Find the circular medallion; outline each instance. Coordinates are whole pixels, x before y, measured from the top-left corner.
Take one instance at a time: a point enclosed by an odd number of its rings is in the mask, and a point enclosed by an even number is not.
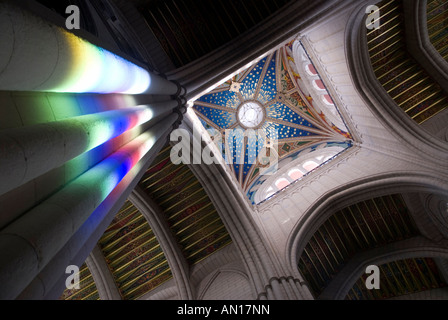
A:
[[[237,117],[240,124],[245,128],[250,129],[258,128],[263,121],[265,117],[264,107],[260,103],[256,101],[248,101],[241,104],[238,109],[237,113]]]

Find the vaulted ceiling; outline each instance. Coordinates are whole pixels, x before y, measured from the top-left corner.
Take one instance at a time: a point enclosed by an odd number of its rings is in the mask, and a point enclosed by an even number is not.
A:
[[[289,0],[182,0],[133,0],[144,17],[148,26],[159,42],[165,52],[176,67],[181,67],[220,47],[256,25],[287,4]]]
[[[170,159],[171,145],[162,149],[139,182],[141,188],[161,210],[166,223],[189,266],[195,265],[232,242],[231,238],[216,209],[200,183],[189,167],[184,164],[174,165]],[[173,277],[168,261],[158,240],[150,226],[146,217],[131,201],[127,200],[117,214],[99,241],[98,244],[122,298],[128,300],[134,300],[155,289]],[[85,263],[80,270],[81,290],[66,290],[60,299],[73,300],[82,300],[99,299],[98,294],[87,265]]]
[[[318,298],[336,276],[356,254],[388,244],[420,235],[415,223],[401,195],[393,194],[362,201],[338,211],[329,218],[316,231],[303,250],[298,265],[300,271],[310,286],[315,297]],[[365,284],[367,275],[363,275],[353,286],[346,298],[350,300],[385,299],[448,286],[433,259],[422,257],[417,259],[407,259],[391,262],[380,266],[381,279],[380,290],[367,290]]]
[[[379,81],[390,96],[403,111],[420,124],[428,120],[446,108],[448,104],[448,93],[434,80],[433,76],[424,69],[408,50],[406,44],[407,39],[403,4],[403,0],[383,0],[377,4],[381,12],[387,12],[379,17],[381,28],[371,30],[367,30],[367,38],[369,54],[374,72]],[[448,58],[445,21],[448,7],[445,1],[428,1],[427,12],[428,28],[430,40],[445,60]]]
[[[307,66],[313,73],[299,72],[295,59],[299,54],[294,54],[293,50],[294,40],[261,59],[194,101],[193,109],[204,127],[214,139],[230,169],[249,198],[253,201],[255,191],[250,188],[262,181],[260,172],[263,168],[275,166],[260,157],[261,150],[269,145],[274,146],[278,153],[278,161],[291,157],[295,157],[306,148],[326,147],[338,144],[346,148],[350,147],[351,135],[340,116],[340,114],[335,114],[339,121],[332,121],[328,116],[328,110],[322,111],[323,102],[313,100],[310,87],[305,87],[303,78],[312,76],[321,80],[314,80],[318,91],[323,91],[332,108],[336,107],[312,63],[308,62]],[[257,134],[257,138],[248,138],[243,131],[248,129],[261,130],[263,134]],[[300,43],[301,53],[310,61],[304,48]],[[272,148],[268,148],[266,154],[272,153]]]

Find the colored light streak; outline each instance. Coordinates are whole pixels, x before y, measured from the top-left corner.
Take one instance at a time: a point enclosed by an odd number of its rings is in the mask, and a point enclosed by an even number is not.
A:
[[[99,199],[102,202],[121,181],[126,175],[146,154],[154,145],[157,139],[150,133],[146,132],[141,135],[104,160],[80,177],[80,183],[88,185],[95,184],[95,189],[100,192]]]
[[[122,134],[127,131],[147,122],[153,117],[153,112],[148,106],[139,106],[134,108],[110,111],[99,114],[87,115],[90,121],[91,125],[89,129],[89,135],[90,141],[86,147],[85,151],[92,149],[109,140]]]
[[[68,46],[71,61],[67,62],[70,66],[61,76],[62,80],[58,86],[47,90],[53,92],[92,93],[118,93],[137,94],[145,92],[149,87],[151,83],[150,74],[142,68],[106,50],[96,46],[64,30],[60,29],[61,34]]]

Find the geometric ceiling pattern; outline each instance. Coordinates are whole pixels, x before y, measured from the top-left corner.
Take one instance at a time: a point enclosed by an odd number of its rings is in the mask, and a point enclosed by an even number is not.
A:
[[[203,126],[211,136],[236,179],[251,200],[253,196],[251,188],[256,182],[262,170],[275,165],[273,161],[279,162],[283,159],[296,155],[306,148],[323,144],[342,143],[348,149],[352,137],[345,125],[339,125],[344,122],[338,111],[336,115],[340,120],[333,122],[322,109],[320,101],[314,101],[309,92],[301,83],[301,77],[294,62],[293,41],[271,53],[194,101],[193,109]],[[337,110],[328,92],[326,92],[328,103]],[[253,140],[247,133],[250,128],[257,134]],[[323,88],[317,88],[325,92],[326,88],[321,80],[317,83]],[[269,157],[271,152],[277,152],[274,160]]]
[[[338,211],[323,223],[308,242],[303,251],[298,264],[298,268],[308,283],[316,299],[353,256],[364,251],[419,235],[418,231],[413,220],[401,195],[396,194],[384,196],[362,201]]]
[[[434,289],[445,288],[448,286],[435,262],[432,258],[415,258],[396,261],[384,264],[379,266],[380,272],[380,289],[368,290],[365,285],[368,275],[363,274],[346,296],[346,300],[376,300],[387,299]]]
[[[169,266],[161,247],[146,219],[138,209],[128,200],[127,200],[115,217],[99,241],[98,245],[102,252],[105,260],[112,274],[117,287],[123,299],[128,300],[136,299],[172,278],[172,274]]]
[[[172,147],[168,146],[160,152],[146,172],[139,183],[141,188],[157,205],[162,212],[169,227],[188,264],[191,266],[201,261],[232,242],[231,238],[214,205],[199,181],[189,167],[183,163],[176,165],[171,161],[170,155]]]
[[[403,4],[403,0],[384,0],[377,4],[381,12],[388,12],[379,16],[381,28],[376,28],[371,31],[367,30],[367,42],[372,68],[378,80],[385,90],[398,106],[410,117],[420,125],[448,107],[448,94],[443,89],[433,78],[431,74],[426,71],[408,51],[406,45],[406,31]],[[446,58],[447,54],[447,31],[445,19],[447,6],[446,1],[433,1],[428,3],[428,19],[429,35],[432,42]]]

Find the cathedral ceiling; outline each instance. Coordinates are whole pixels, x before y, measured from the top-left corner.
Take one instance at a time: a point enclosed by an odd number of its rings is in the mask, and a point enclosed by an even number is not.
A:
[[[170,158],[171,145],[160,152],[139,183],[140,187],[150,196],[163,212],[168,225],[189,265],[194,265],[218,250],[231,243],[231,238],[216,209],[199,181],[188,166],[184,164],[174,165]]]
[[[201,57],[227,43],[250,29],[264,20],[287,4],[290,0],[174,0],[167,1],[163,0],[133,0],[144,17],[148,26],[159,42],[164,51],[176,67],[180,67]]]
[[[402,240],[421,235],[401,195],[396,194],[371,199],[354,204],[337,212],[319,227],[303,250],[298,265],[299,269],[310,286],[316,299],[320,295],[336,276],[356,254]],[[415,259],[406,259],[380,265],[381,281],[379,290],[367,290],[365,284],[368,275],[364,274],[352,287],[345,298],[349,300],[387,299],[405,295],[448,286],[433,259],[423,257]]]
[[[252,187],[263,181],[259,174],[268,167],[273,167],[272,159],[266,161],[260,155],[263,148],[267,158],[274,149],[278,154],[278,163],[287,158],[296,158],[301,151],[337,145],[341,145],[345,148],[350,147],[352,137],[323,82],[302,45],[292,41],[276,51],[269,54],[194,101],[193,109],[203,126],[213,138],[231,171],[246,193],[249,199],[253,200],[255,191]],[[251,139],[242,131],[247,129],[263,131],[255,139]],[[295,55],[293,46],[299,48],[300,52]],[[318,91],[319,95],[312,95],[310,91]],[[333,115],[327,110],[333,109]]]

